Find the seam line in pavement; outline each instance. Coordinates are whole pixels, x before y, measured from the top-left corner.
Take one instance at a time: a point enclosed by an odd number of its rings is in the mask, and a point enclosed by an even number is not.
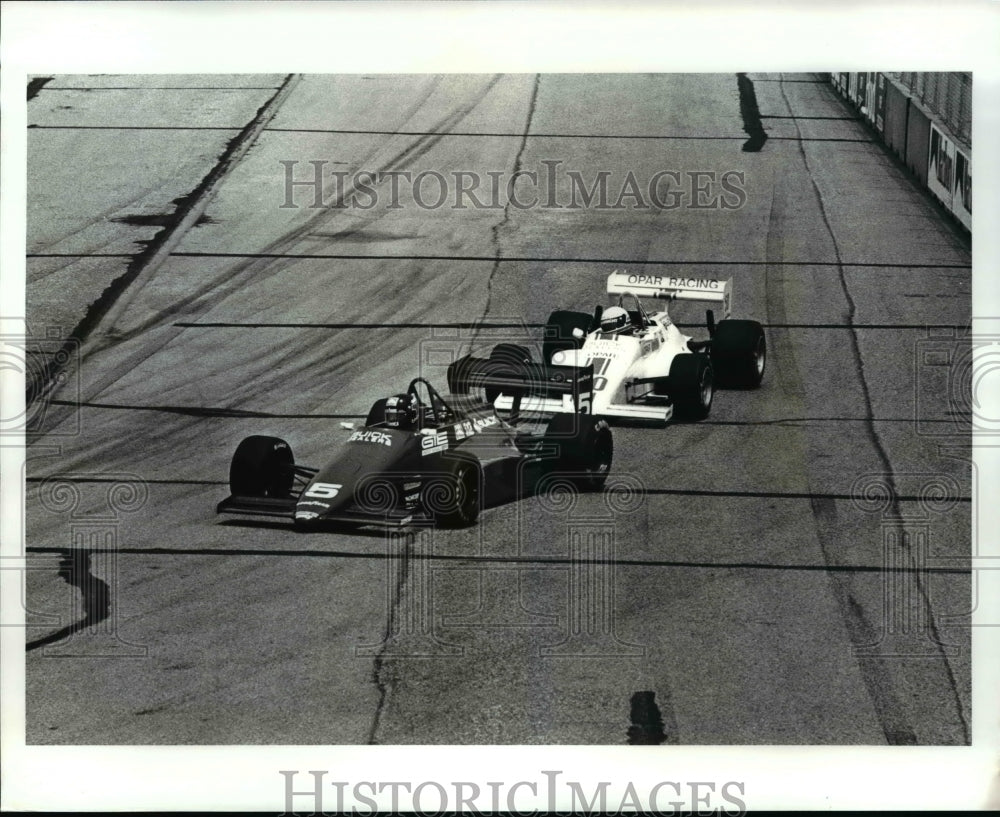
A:
[[[761,570],[818,572],[895,573],[927,573],[951,575],[971,575],[972,568],[927,566],[887,568],[881,565],[845,565],[785,564],[765,562],[697,562],[674,560],[617,559],[614,563],[625,566],[706,569]],[[134,555],[177,555],[261,557],[282,556],[297,558],[352,558],[390,561],[400,557],[383,552],[366,552],[295,549],[260,550],[227,547],[170,548],[155,546],[150,548],[132,547],[86,549],[89,554],[108,553]],[[561,568],[583,564],[607,565],[607,561],[600,559],[569,558],[551,557],[460,555],[413,553],[406,557],[415,561],[523,564],[538,566],[552,565]],[[44,546],[28,546],[26,552],[38,554],[61,554],[67,551],[66,547]]]
[[[505,263],[521,262],[566,263],[654,266],[762,266],[847,267],[901,269],[971,269],[971,264],[944,263],[940,264],[895,262],[852,262],[717,260],[692,260],[622,259],[574,257],[505,256],[501,261]],[[439,260],[450,261],[495,262],[495,256],[451,255],[303,253],[299,254],[256,252],[192,252],[182,251],[169,254],[174,258],[235,258],[325,260],[329,259],[338,260],[383,261]],[[126,253],[27,253],[25,258],[130,258],[134,256]]]

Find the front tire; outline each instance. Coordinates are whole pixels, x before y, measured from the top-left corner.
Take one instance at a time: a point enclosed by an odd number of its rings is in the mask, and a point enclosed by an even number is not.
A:
[[[674,418],[683,421],[698,421],[706,418],[710,412],[714,394],[714,382],[712,366],[708,357],[703,354],[691,354],[683,353],[675,356],[671,364],[669,375],[669,388],[674,407]]]
[[[741,388],[752,389],[760,386],[766,365],[766,341],[762,325],[756,321],[744,320],[723,320],[717,326],[711,343],[711,357],[720,385],[731,388]]]
[[[573,331],[578,328],[585,333],[589,331],[593,319],[591,315],[579,312],[558,310],[551,313],[546,323],[543,347],[544,364],[551,364],[553,355],[559,351],[578,349],[583,345],[583,339],[574,337]]]
[[[294,479],[294,457],[289,444],[280,438],[258,435],[246,438],[240,443],[231,461],[229,480],[231,493],[236,496],[267,498],[287,498],[290,494]]]
[[[471,526],[476,522],[480,509],[481,468],[478,462],[471,457],[450,455],[444,458],[444,464],[441,471],[429,480],[424,489],[423,505],[430,512],[439,527],[446,528],[462,528]]]
[[[607,421],[593,415],[560,413],[554,416],[546,429],[545,443],[557,446],[559,453],[551,467],[554,472],[567,476],[581,492],[597,492],[602,490],[608,477],[613,459],[613,438]]]
[[[531,363],[531,351],[526,347],[510,343],[502,343],[496,345],[490,352],[489,359],[492,362],[516,367]],[[485,395],[486,401],[492,404],[501,393],[499,389],[493,388],[485,388]]]

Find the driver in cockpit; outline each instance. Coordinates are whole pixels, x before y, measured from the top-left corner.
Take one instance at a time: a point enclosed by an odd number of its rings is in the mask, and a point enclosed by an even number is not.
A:
[[[414,393],[400,393],[387,398],[384,411],[385,426],[405,431],[413,431],[418,430],[420,415],[419,401]]]
[[[617,335],[633,335],[635,328],[627,311],[623,308],[619,306],[611,306],[603,311],[600,322],[600,331],[605,334]]]

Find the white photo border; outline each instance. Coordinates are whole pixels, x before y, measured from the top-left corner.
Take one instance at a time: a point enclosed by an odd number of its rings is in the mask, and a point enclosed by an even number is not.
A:
[[[1,284],[4,315],[24,305],[26,131],[24,93],[28,75],[72,73],[450,72],[789,71],[898,69],[973,70],[976,191],[973,300],[976,319],[1000,315],[998,134],[1000,130],[1000,4],[987,2],[707,2],[693,6],[682,2],[412,2],[177,2],[3,3],[1,102],[3,112]],[[1000,724],[998,648],[1000,597],[980,599],[974,626],[973,747],[661,747],[653,751],[624,747],[133,747],[24,747],[24,640],[17,627],[2,627],[3,810],[284,810],[282,769],[325,770],[336,780],[544,780],[543,770],[560,770],[567,779],[632,781],[640,792],[661,781],[745,781],[745,802],[750,809],[979,809],[987,806],[997,768]],[[17,479],[24,454],[5,442],[2,457],[2,534],[19,551],[23,484]],[[976,452],[980,496],[996,495],[999,452],[985,446]],[[999,531],[997,502],[977,507],[979,531]],[[9,573],[3,571],[4,611],[19,604]],[[24,390],[6,381],[4,417]],[[978,545],[983,556],[1000,555],[989,533]],[[888,19],[896,33],[890,39],[879,33]]]

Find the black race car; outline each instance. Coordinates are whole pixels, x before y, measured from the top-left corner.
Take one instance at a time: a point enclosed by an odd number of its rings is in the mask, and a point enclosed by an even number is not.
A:
[[[296,465],[289,443],[271,436],[251,436],[240,442],[229,468],[231,495],[217,506],[218,513],[289,517],[299,529],[314,529],[343,524],[403,526],[421,518],[449,528],[473,525],[481,508],[546,489],[545,485],[571,484],[581,491],[600,491],[607,479],[613,456],[613,440],[607,422],[589,413],[593,380],[593,367],[506,366],[467,357],[449,366],[448,379],[453,396],[446,401],[425,378],[415,378],[404,393],[375,401],[362,428],[342,423],[350,431],[322,470]],[[558,400],[565,410],[542,415],[519,411],[521,397],[531,394]],[[513,408],[502,415],[475,391],[500,389],[514,396]]]

